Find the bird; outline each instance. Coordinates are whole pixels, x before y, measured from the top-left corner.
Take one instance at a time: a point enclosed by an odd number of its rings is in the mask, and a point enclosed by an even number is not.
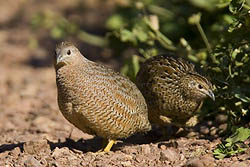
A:
[[[82,131],[86,133],[104,138],[108,143],[102,152],[109,152],[111,148],[116,142],[117,139],[126,138],[138,132],[146,133],[147,131],[151,130],[151,125],[148,119],[147,105],[143,96],[135,84],[126,77],[108,67],[89,60],[81,54],[81,52],[71,43],[66,41],[57,45],[55,51],[55,61],[54,65],[56,73],[57,99],[59,108],[62,114],[69,122]]]
[[[146,60],[141,66],[139,71],[136,76],[136,84],[143,95],[145,99],[148,106],[148,113],[149,121],[153,124],[158,125],[161,127],[172,125],[179,128],[192,127],[198,122],[197,117],[197,112],[201,107],[205,98],[210,97],[213,101],[215,98],[212,87],[212,83],[205,77],[201,75],[195,70],[194,65],[190,63],[181,57],[176,54],[172,53],[168,53],[166,54],[154,56]]]

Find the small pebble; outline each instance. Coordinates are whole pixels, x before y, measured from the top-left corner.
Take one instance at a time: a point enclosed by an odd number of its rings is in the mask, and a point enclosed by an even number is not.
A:
[[[221,130],[226,131],[227,129],[227,123],[225,123],[218,126],[220,127],[217,127]]]
[[[29,156],[24,162],[25,167],[41,167],[41,165],[38,160],[36,160],[33,156]]]
[[[39,140],[34,140],[26,142],[23,147],[24,151],[25,152],[29,154],[35,154],[48,153],[50,152],[50,148],[47,142],[47,140],[43,139],[37,139]]]
[[[166,150],[167,146],[163,144],[161,146],[160,144],[160,149],[165,150]]]
[[[152,151],[151,150],[149,145],[142,145],[141,148],[142,153],[144,154],[148,154]]]
[[[216,137],[217,132],[217,128],[215,127],[211,127],[210,131],[210,135]]]
[[[19,147],[15,147],[10,153],[12,156],[17,157],[18,157],[21,152],[20,148]]]
[[[179,153],[178,155],[177,152],[173,149],[169,148],[169,149],[161,151],[160,154],[160,160],[163,161],[167,161],[174,162],[180,159]]]
[[[127,167],[131,166],[131,162],[129,161],[124,161],[126,162],[121,162],[121,165],[125,166],[123,167]]]
[[[247,165],[243,162],[235,161],[237,162],[233,162],[229,167],[248,167],[248,165]]]
[[[215,159],[210,155],[205,155],[201,157],[200,158],[201,163],[202,162],[205,167],[215,167],[215,162],[214,164]]]
[[[187,167],[205,167],[202,162],[201,162],[199,158],[194,158],[196,159],[189,160],[186,164]]]
[[[200,131],[201,133],[206,135],[209,134],[209,128],[205,126],[201,126],[200,129]]]
[[[227,122],[228,118],[228,116],[223,114],[218,114],[215,119],[217,123],[223,123]]]

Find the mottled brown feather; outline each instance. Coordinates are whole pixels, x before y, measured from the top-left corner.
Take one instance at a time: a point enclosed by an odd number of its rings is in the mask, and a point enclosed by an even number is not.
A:
[[[173,56],[167,55],[159,55],[146,60],[141,66],[141,68],[136,77],[136,83],[138,87],[141,91],[145,98],[148,105],[149,115],[149,120],[153,123],[161,125],[172,124],[182,127],[185,126],[190,126],[188,121],[202,105],[204,99],[207,95],[200,92],[194,88],[190,88],[191,82],[201,84],[204,88],[204,92],[208,92],[212,90],[212,85],[207,79],[196,72],[194,68],[194,65],[181,58],[174,55]]]
[[[131,82],[128,78],[123,76],[109,68],[86,59],[71,43],[63,43],[57,46],[56,51],[58,56],[63,53],[66,48],[72,51],[72,57],[67,58],[64,62],[67,62],[59,67],[55,66],[56,72],[56,80],[58,91],[58,104],[61,111],[66,119],[78,128],[84,132],[102,137],[108,139],[126,138],[137,132],[145,132],[151,129],[151,126],[148,120],[147,106],[143,96],[134,83]]]

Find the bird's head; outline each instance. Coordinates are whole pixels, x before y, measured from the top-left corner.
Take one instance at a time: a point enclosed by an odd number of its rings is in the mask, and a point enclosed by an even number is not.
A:
[[[201,101],[205,99],[206,97],[210,97],[213,100],[215,100],[215,98],[214,94],[212,90],[212,86],[211,82],[204,77],[196,73],[190,73],[184,77],[183,78],[182,83],[184,95],[188,98],[194,99],[197,101]]]
[[[57,45],[55,50],[54,65],[56,69],[58,69],[66,65],[71,65],[79,62],[83,57],[80,52],[74,45],[69,42],[63,42],[58,45]]]

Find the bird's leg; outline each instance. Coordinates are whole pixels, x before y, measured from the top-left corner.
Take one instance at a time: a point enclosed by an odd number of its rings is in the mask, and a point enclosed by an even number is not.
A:
[[[114,143],[115,145],[116,141],[111,139],[111,141],[110,139],[107,145],[104,150],[104,152],[109,152],[113,145]]]
[[[171,129],[171,125],[167,125],[169,126],[164,126],[160,127],[160,129],[162,133],[162,138],[161,136],[160,140],[169,140],[173,134],[173,131]]]
[[[109,140],[104,138],[102,141],[102,148],[105,148],[98,151],[95,153],[93,154],[103,154],[107,152],[109,152],[113,145],[114,144],[117,142],[114,140]]]
[[[172,138],[172,137],[176,135],[176,133],[180,131],[180,128],[177,127],[172,125],[169,125],[160,127],[161,129],[162,135],[163,135],[161,139],[162,140],[166,140],[166,139],[168,140]]]

